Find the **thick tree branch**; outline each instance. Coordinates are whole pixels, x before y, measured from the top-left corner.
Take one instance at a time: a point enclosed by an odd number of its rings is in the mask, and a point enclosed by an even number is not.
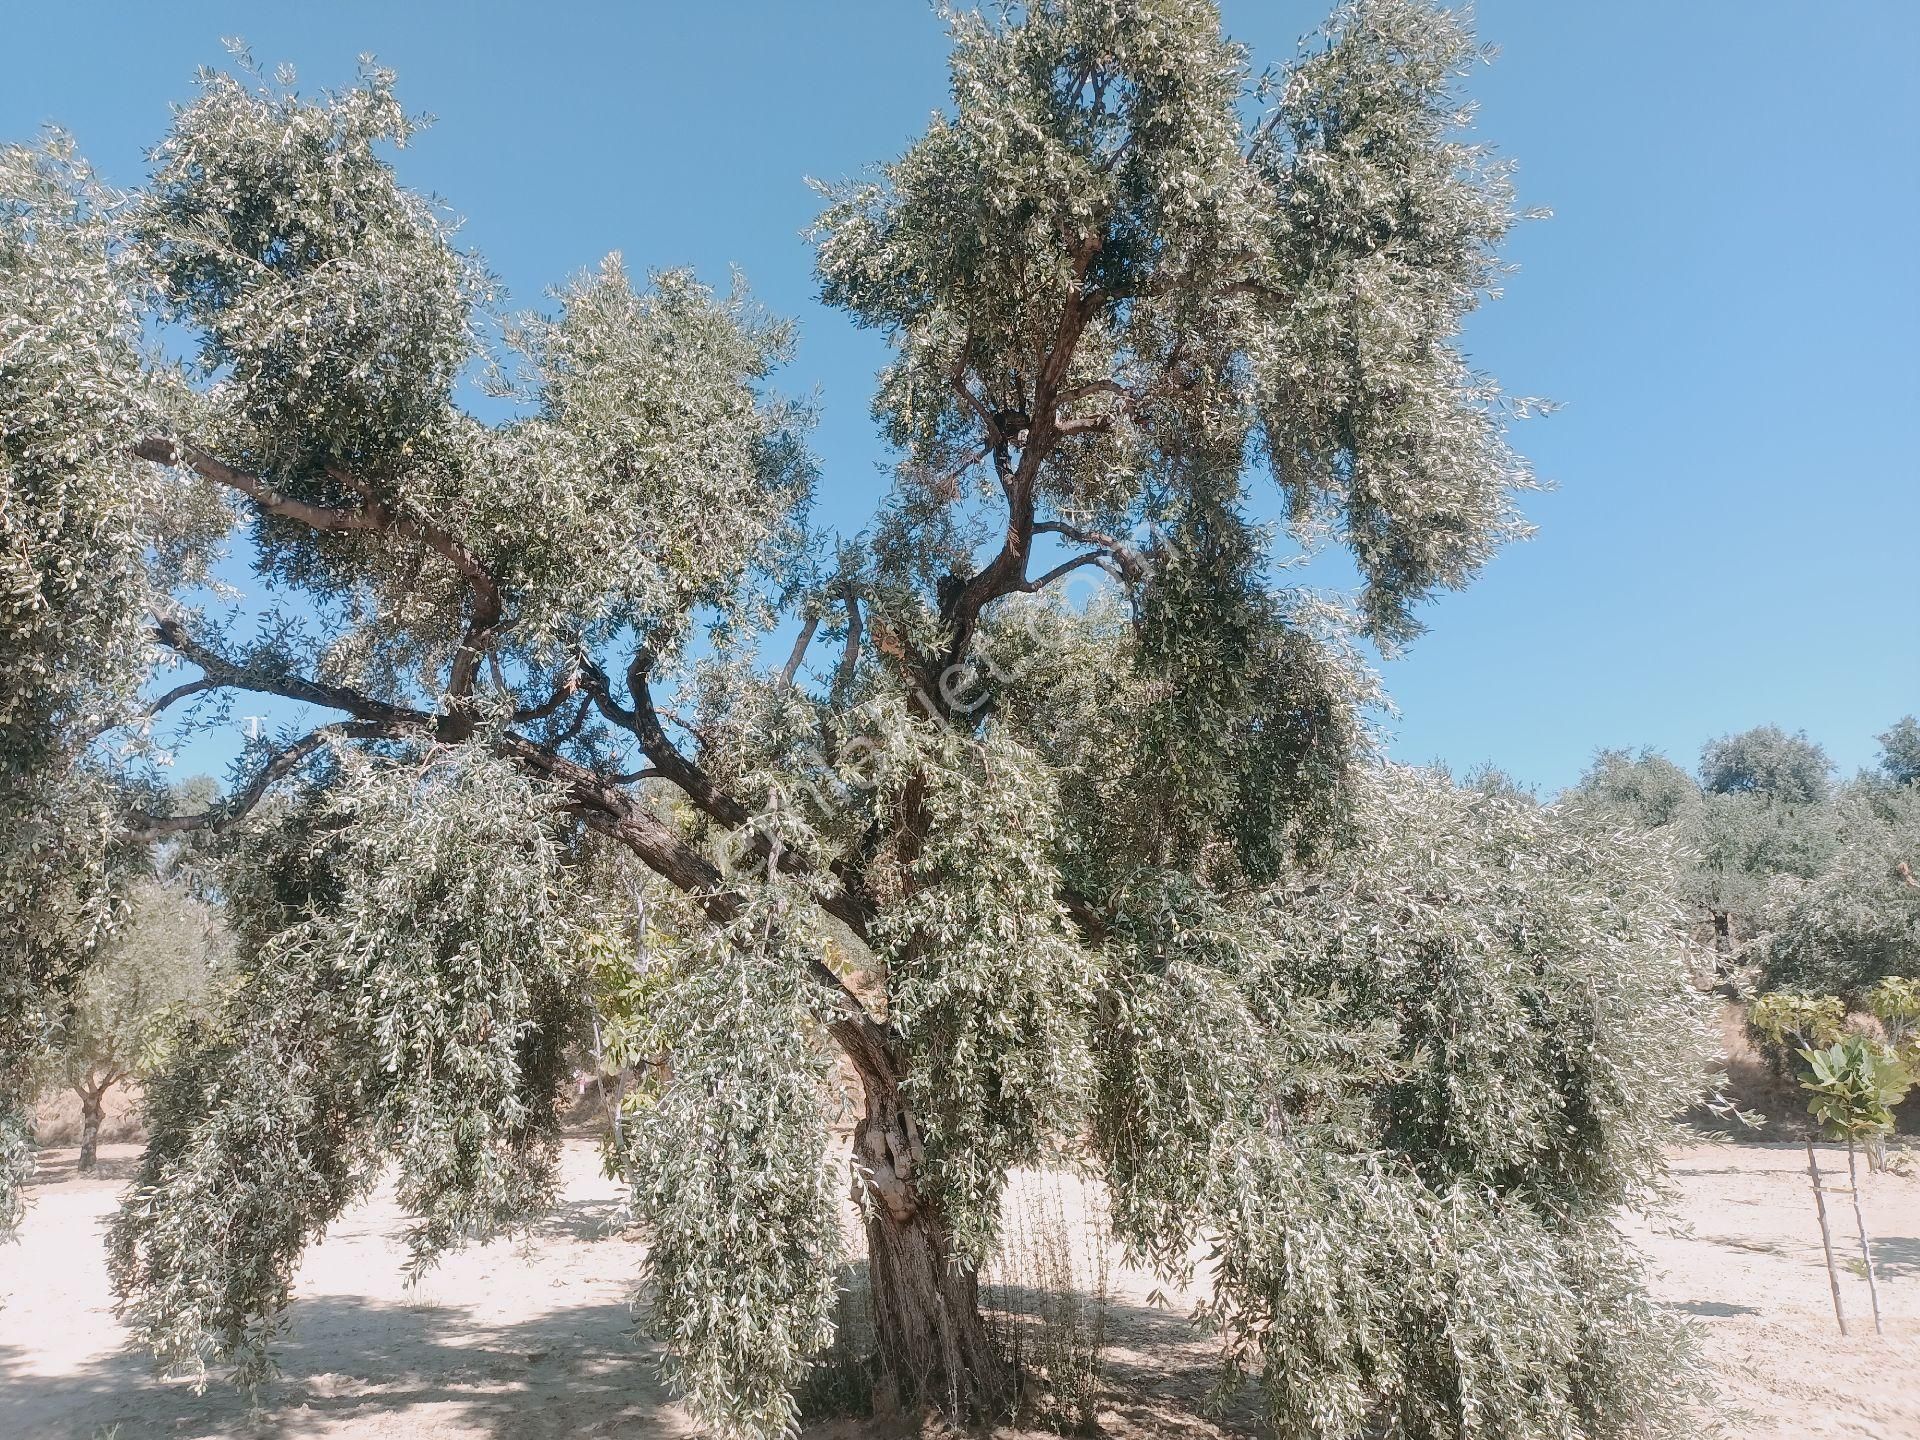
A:
[[[336,740],[392,738],[404,732],[401,727],[380,722],[350,721],[319,727],[275,754],[260,768],[248,785],[222,803],[191,815],[161,817],[138,811],[129,817],[127,838],[139,844],[178,834],[207,829],[218,829],[242,819],[253,810],[277,781],[292,773],[316,753]]]
[[[1135,391],[1108,377],[1063,389],[1058,397],[1057,403],[1062,406],[1070,405],[1097,394],[1112,394],[1129,405],[1136,403],[1139,398]]]
[[[612,695],[605,673],[592,664],[583,668],[581,684],[605,717],[635,737],[645,757],[664,777],[681,789],[695,806],[721,824],[733,830],[747,825],[752,816],[746,807],[720,789],[699,765],[682,753],[667,734],[652,699],[648,678],[654,658],[644,647],[636,652],[626,677],[633,706],[624,706]]]
[[[692,897],[714,923],[725,926],[740,918],[741,904],[716,865],[687,845],[672,827],[632,796],[586,768],[546,751],[519,736],[505,736],[502,746],[537,772],[565,786],[573,797],[575,814],[590,828],[621,842],[652,870]],[[809,959],[809,976],[832,990],[851,1021],[864,1029],[873,1024],[858,996],[822,960]],[[824,899],[821,906],[844,922],[865,942],[865,913]]]
[[[206,479],[244,495],[266,514],[295,521],[322,532],[385,534],[401,540],[416,542],[445,559],[466,582],[472,597],[471,613],[455,654],[448,690],[457,703],[470,697],[482,657],[504,613],[504,600],[496,578],[473,550],[445,526],[397,511],[376,496],[364,481],[336,467],[327,467],[328,477],[363,497],[358,507],[327,507],[296,499],[274,489],[258,476],[231,467],[197,446],[150,435],[135,443],[133,455],[153,463],[189,468]]]
[[[427,726],[435,719],[425,712],[380,701],[346,687],[325,684],[302,677],[255,670],[235,662],[194,640],[179,621],[161,618],[154,623],[152,635],[161,644],[203,669],[206,688],[232,688],[279,696],[345,712],[357,718],[404,726]]]
[[[1036,375],[1028,430],[1017,467],[1002,477],[1008,508],[1006,533],[999,553],[943,600],[942,617],[948,628],[948,641],[936,671],[924,677],[923,693],[933,697],[944,693],[940,678],[965,660],[982,611],[995,599],[1027,588],[1027,569],[1034,531],[1037,482],[1040,469],[1062,436],[1093,428],[1090,423],[1058,420],[1065,378],[1084,331],[1107,298],[1098,287],[1089,290],[1076,288],[1062,303],[1059,318]],[[1098,236],[1086,235],[1073,247],[1076,284],[1082,284],[1101,243]],[[955,375],[955,386],[982,417],[989,441],[1005,441],[995,418],[974,398],[962,375]]]
[[[1055,435],[1060,438],[1069,438],[1084,434],[1107,433],[1112,429],[1112,415],[1097,415],[1059,420],[1054,429]]]
[[[781,684],[783,688],[793,688],[807,650],[818,627],[820,618],[818,613],[810,613],[805,621],[795,641],[781,673]]]
[[[273,489],[256,475],[232,468],[198,447],[151,435],[138,441],[133,448],[134,457],[162,465],[190,468],[204,478],[246,496],[263,512],[295,521],[324,532],[370,531],[378,527],[364,510],[327,507],[289,497]]]
[[[651,766],[652,775],[674,784],[704,814],[729,830],[748,831],[751,852],[789,874],[806,875],[813,871],[803,858],[785,851],[775,860],[770,839],[755,826],[750,809],[716,785],[703,769],[676,747],[666,733],[652,697],[648,679],[654,657],[642,647],[635,655],[626,676],[633,707],[622,706],[611,694],[605,674],[590,664],[582,670],[582,685],[605,716],[635,737]],[[838,887],[818,897],[820,905],[864,940],[867,924],[866,906],[855,895],[844,867],[836,864],[830,871]]]
[[[851,690],[857,671],[862,642],[863,622],[859,596],[849,585],[841,591],[847,614],[846,635],[833,686],[832,697],[835,704],[844,703]]]

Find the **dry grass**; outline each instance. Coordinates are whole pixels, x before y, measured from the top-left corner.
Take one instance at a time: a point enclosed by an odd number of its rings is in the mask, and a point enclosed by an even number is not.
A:
[[[1003,1230],[1001,1248],[982,1274],[982,1302],[994,1339],[1013,1364],[1023,1420],[1065,1433],[1091,1433],[1105,1387],[1103,1362],[1111,1300],[1111,1233],[1103,1194],[1089,1190],[1070,1207],[1058,1174],[1023,1172],[1013,1176],[1003,1203]]]

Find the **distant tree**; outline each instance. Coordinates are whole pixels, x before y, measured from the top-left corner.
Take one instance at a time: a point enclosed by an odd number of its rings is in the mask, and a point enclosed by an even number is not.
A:
[[[1527,803],[1537,803],[1538,797],[1533,789],[1503,769],[1489,761],[1475,766],[1468,770],[1462,778],[1463,788],[1477,791],[1490,796]]]
[[[1802,732],[1789,735],[1778,727],[1767,725],[1709,742],[1702,754],[1700,770],[1701,787],[1710,794],[1756,795],[1791,805],[1817,804],[1829,795],[1832,763],[1823,750]]]
[[[1878,738],[1881,746],[1880,769],[1885,778],[1896,786],[1920,785],[1920,723],[1912,716],[1904,716]]]
[[[1700,786],[1684,770],[1660,753],[1644,748],[1636,754],[1622,749],[1602,749],[1572,791],[1572,798],[1646,829],[1665,827],[1681,819],[1699,806]]]
[[[1825,799],[1827,761],[1817,747],[1768,726],[1710,743],[1703,752],[1699,784],[1675,763],[1654,751],[1601,750],[1567,798],[1619,823],[1663,833],[1672,843],[1680,866],[1681,892],[1689,899],[1702,938],[1729,964],[1761,931],[1769,891],[1779,877],[1811,878],[1825,865],[1837,842],[1830,813],[1811,793]]]
[[[1840,817],[1829,804],[1792,804],[1758,791],[1709,792],[1683,823],[1678,839],[1695,859],[1687,889],[1703,909],[1712,928],[1714,948],[1726,957],[1740,955],[1766,929],[1769,898],[1778,884],[1786,880],[1811,880],[1827,866],[1840,842]]]
[[[31,746],[6,794],[0,860],[30,938],[0,951],[0,1057],[31,1048],[98,951],[115,875],[171,835],[212,831],[237,960],[219,1010],[149,1088],[153,1140],[110,1244],[114,1283],[134,1332],[168,1364],[261,1371],[303,1247],[393,1163],[417,1261],[524,1221],[552,1196],[559,1088],[619,937],[672,933],[636,1022],[669,1049],[621,1139],[671,1378],[722,1434],[779,1435],[831,1323],[843,1236],[825,1100],[854,1076],[854,1162],[884,1383],[963,1420],[1001,1408],[1011,1379],[979,1311],[1009,1170],[1092,1149],[1125,1241],[1176,1271],[1203,1238],[1217,1253],[1209,1307],[1281,1425],[1330,1437],[1543,1436],[1678,1434],[1680,1335],[1649,1306],[1609,1213],[1658,1174],[1664,1122],[1699,1074],[1658,871],[1645,847],[1545,809],[1368,768],[1359,642],[1407,644],[1431,593],[1467,583],[1520,524],[1504,400],[1458,350],[1460,324],[1495,284],[1515,205],[1502,166],[1466,139],[1457,81],[1480,55],[1458,16],[1409,0],[1358,0],[1293,65],[1257,80],[1207,3],[1058,0],[953,20],[952,107],[873,182],[832,191],[815,233],[822,294],[893,346],[874,409],[898,467],[868,532],[837,547],[807,532],[806,413],[771,388],[789,329],[676,271],[638,283],[612,258],[492,344],[486,271],[386,160],[414,131],[385,71],[313,101],[266,82],[211,75],[158,147],[143,191],[110,196],[60,147],[0,155],[0,365],[12,594],[27,618],[7,644],[8,724]],[[160,814],[139,792],[155,713],[209,722],[232,693],[278,696],[338,717],[249,746],[228,797],[203,815]],[[1275,533],[1249,519],[1260,469],[1279,486],[1294,538],[1344,541],[1363,579],[1353,614],[1274,581]],[[232,526],[245,527],[268,617],[254,635],[191,582]],[[601,883],[616,849],[652,875],[623,930]],[[456,380],[482,366],[512,412],[486,424],[456,405]],[[151,322],[197,338],[198,366],[168,367],[141,343]],[[1068,604],[1062,586],[1104,572],[1112,597]]]
[[[134,887],[127,913],[80,980],[60,1033],[58,1063],[62,1080],[81,1100],[82,1120],[78,1167],[83,1173],[94,1167],[106,1095],[116,1086],[149,1073],[166,1058],[167,1042],[205,999],[210,970],[222,943],[222,930],[214,910],[181,887],[148,880]]]
[[[1888,976],[1920,980],[1920,801],[1920,788],[1907,786],[1888,794],[1866,784],[1845,787],[1830,805],[1826,821],[1835,842],[1822,863],[1806,875],[1785,874],[1773,885],[1767,900],[1766,928],[1769,934],[1762,965],[1762,983],[1768,987],[1840,995],[1859,1008],[1873,987]]]
[[[1757,963],[1762,988],[1841,996],[1857,1008],[1873,985],[1887,977],[1920,977],[1920,789],[1902,778],[1904,747],[1920,730],[1905,718],[1883,735],[1881,772],[1835,787],[1828,785],[1825,753],[1804,738],[1768,726],[1710,743],[1701,760],[1704,788],[1656,752],[1601,751],[1567,799],[1600,815],[1666,835],[1680,860],[1680,884],[1717,952]]]

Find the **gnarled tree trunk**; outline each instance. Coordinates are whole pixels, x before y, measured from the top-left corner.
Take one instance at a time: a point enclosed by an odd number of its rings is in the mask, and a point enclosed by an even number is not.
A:
[[[96,1166],[98,1138],[103,1119],[104,1088],[96,1090],[81,1090],[82,1110],[82,1124],[77,1169],[82,1173],[92,1171]]]
[[[854,1132],[855,1199],[864,1202],[875,1337],[881,1371],[882,1399],[904,1409],[930,1405],[958,1423],[999,1416],[1010,1405],[1011,1389],[1006,1364],[992,1344],[978,1304],[978,1274],[956,1257],[940,1207],[921,1190],[917,1177],[924,1154],[915,1122],[900,1093],[898,1066],[879,1027],[849,1021],[835,1027],[862,1082],[864,1113]]]

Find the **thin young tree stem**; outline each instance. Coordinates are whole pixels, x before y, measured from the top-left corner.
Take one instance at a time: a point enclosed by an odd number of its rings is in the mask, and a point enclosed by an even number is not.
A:
[[[1830,1288],[1837,1322],[1842,1337],[1848,1334],[1843,1308],[1821,1179],[1813,1140],[1810,1136],[1806,1141],[1809,1173],[1813,1189]]]
[[[1853,1140],[1849,1138],[1847,1147],[1850,1193],[1869,1291],[1876,1334],[1884,1334],[1877,1292],[1877,1284],[1861,1199],[1856,1160],[1856,1148]]]

